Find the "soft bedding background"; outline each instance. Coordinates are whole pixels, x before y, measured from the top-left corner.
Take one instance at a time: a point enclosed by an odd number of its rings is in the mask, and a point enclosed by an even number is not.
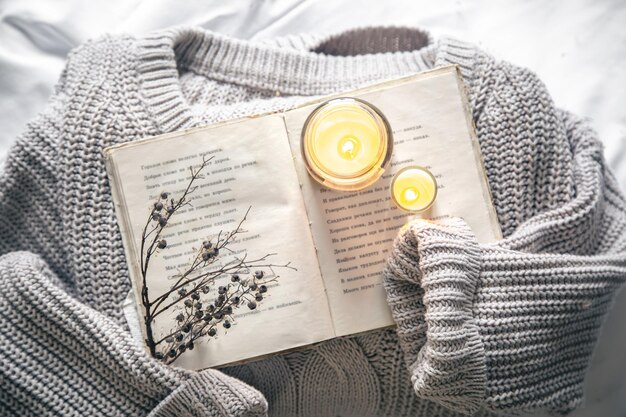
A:
[[[546,84],[557,105],[589,118],[605,144],[605,155],[625,192],[626,188],[626,25],[626,2],[581,0],[567,1],[507,1],[487,0],[471,2],[458,0],[420,1],[359,0],[339,1],[278,0],[270,1],[236,0],[227,1],[131,0],[86,1],[0,0],[0,165],[9,148],[29,120],[42,110],[60,73],[68,51],[88,39],[107,33],[140,33],[177,24],[191,24],[238,38],[257,39],[299,32],[333,32],[365,25],[420,26],[435,35],[451,35],[477,44],[498,57],[534,70]],[[586,382],[586,405],[573,416],[626,416],[626,291],[622,291],[605,325]]]

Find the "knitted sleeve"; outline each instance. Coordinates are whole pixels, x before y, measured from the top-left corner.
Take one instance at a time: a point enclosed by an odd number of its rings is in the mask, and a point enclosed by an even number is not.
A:
[[[137,346],[129,333],[109,318],[72,298],[64,289],[60,281],[40,257],[28,252],[12,252],[0,257],[0,365],[0,415],[38,416],[54,415],[71,416],[117,416],[122,415],[163,417],[170,416],[259,416],[267,414],[267,404],[261,393],[245,384],[216,370],[192,372],[164,365],[150,357]]]
[[[567,202],[537,213],[524,221],[496,244],[479,244],[470,228],[462,219],[452,218],[436,222],[416,220],[405,227],[396,239],[384,273],[384,283],[416,395],[470,414],[482,407],[497,411],[525,411],[544,409],[564,415],[582,403],[583,397],[583,380],[601,325],[616,292],[626,279],[626,204],[613,177],[605,165],[601,146],[593,131],[571,114],[555,112],[571,146],[572,194]],[[511,194],[524,193],[524,187],[508,189]],[[509,219],[500,211],[501,222]],[[538,198],[550,199],[547,192]]]
[[[49,99],[43,111],[32,121],[27,126],[23,134],[19,136],[9,151],[0,176],[0,237],[0,255],[17,250],[26,250],[41,254],[55,271],[59,271],[65,262],[65,254],[61,245],[55,248],[54,242],[61,236],[61,208],[63,203],[58,197],[59,184],[58,165],[58,146],[64,106],[66,101],[65,82],[65,71],[63,71],[55,87],[55,92]]]
[[[64,118],[71,107],[68,103],[72,94],[66,90],[65,81],[71,57],[44,111],[30,123],[11,149],[0,177],[0,356],[0,415],[23,416],[150,416],[155,417],[178,416],[261,416],[267,414],[267,403],[261,392],[219,371],[190,372],[160,364],[136,345],[129,332],[111,317],[91,307],[77,296],[75,276],[67,268],[70,257],[63,239],[86,239],[92,245],[98,244],[93,235],[78,228],[68,231],[64,229],[64,213],[76,202],[65,197],[61,190],[63,173],[59,172],[62,160],[72,156],[58,150],[65,139]],[[87,277],[95,282],[103,277],[95,274]],[[99,292],[112,291],[101,286]]]

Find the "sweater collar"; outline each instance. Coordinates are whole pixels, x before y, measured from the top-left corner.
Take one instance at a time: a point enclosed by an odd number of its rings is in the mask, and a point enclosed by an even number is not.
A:
[[[422,71],[446,64],[459,64],[466,79],[472,75],[473,48],[464,43],[445,38],[433,41],[429,34],[419,29],[389,27],[363,28],[314,38],[304,35],[263,42],[240,40],[198,28],[176,27],[148,34],[139,39],[139,62],[138,69],[143,97],[161,132],[167,132],[191,127],[199,124],[182,90],[179,77],[180,72],[190,71],[214,80],[272,91],[277,95],[293,95],[308,96],[325,95],[359,87],[374,82]]]

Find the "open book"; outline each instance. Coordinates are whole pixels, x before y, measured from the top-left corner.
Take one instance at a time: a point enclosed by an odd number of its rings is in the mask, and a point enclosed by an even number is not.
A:
[[[332,191],[321,186],[307,174],[300,147],[302,127],[307,117],[326,97],[284,112],[261,115],[154,137],[110,147],[104,150],[118,221],[122,235],[140,318],[142,284],[139,255],[142,231],[152,204],[164,189],[176,195],[189,183],[189,165],[198,165],[203,157],[212,157],[191,198],[192,206],[178,214],[164,230],[168,246],[153,257],[147,282],[151,295],[166,292],[193,255],[192,248],[218,233],[234,229],[249,209],[242,234],[231,246],[232,251],[220,254],[221,263],[245,251],[252,258],[275,252],[271,260],[277,264],[289,262],[298,270],[286,268],[275,270],[278,276],[259,308],[237,310],[233,326],[177,358],[175,365],[190,369],[200,369],[228,364],[308,345],[328,339],[393,325],[382,282],[382,271],[398,230],[413,217],[397,209],[390,197],[390,183],[394,173],[409,164],[430,168],[438,182],[438,195],[433,207],[419,216],[433,219],[445,216],[459,216],[466,220],[481,242],[492,242],[501,237],[486,178],[462,79],[456,66],[447,66],[334,96],[360,98],[376,106],[386,117],[393,133],[394,145],[392,160],[383,176],[371,187],[357,192]],[[173,311],[158,317],[155,332],[165,332],[177,313]],[[230,281],[230,276],[217,278],[212,290]]]

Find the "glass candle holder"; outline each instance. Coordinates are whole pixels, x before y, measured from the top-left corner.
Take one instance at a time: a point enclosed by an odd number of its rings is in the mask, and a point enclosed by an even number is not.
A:
[[[329,100],[318,107],[309,115],[303,128],[301,142],[304,161],[309,174],[318,182],[328,188],[345,191],[354,191],[363,189],[371,185],[383,174],[392,154],[393,140],[389,124],[381,112],[372,105],[360,99],[346,97]]]
[[[397,172],[392,180],[390,189],[392,198],[397,207],[404,211],[412,213],[422,212],[429,209],[435,201],[437,194],[437,183],[435,178],[429,170],[425,168],[417,166],[409,166],[403,168]]]

